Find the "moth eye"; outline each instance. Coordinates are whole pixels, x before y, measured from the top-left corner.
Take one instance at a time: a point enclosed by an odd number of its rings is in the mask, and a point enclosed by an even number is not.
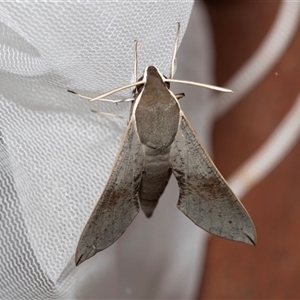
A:
[[[170,82],[164,82],[165,85],[167,89],[170,89]],[[163,75],[167,80],[168,78],[168,77],[164,75]]]
[[[144,86],[144,84],[140,85],[136,86],[137,87],[133,90],[133,94],[136,95],[140,94]]]
[[[138,95],[142,90],[144,86],[144,84],[136,86],[134,90],[133,89],[133,94],[136,95]],[[143,80],[143,76],[139,78],[138,81],[142,81]]]

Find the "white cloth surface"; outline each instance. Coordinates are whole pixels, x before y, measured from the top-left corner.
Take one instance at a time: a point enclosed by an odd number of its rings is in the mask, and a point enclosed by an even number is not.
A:
[[[68,93],[69,88],[91,97],[131,82],[133,77],[133,41],[138,40],[139,77],[146,66],[155,65],[168,76],[177,23],[181,23],[180,40],[185,31],[193,5],[193,1],[159,2],[128,1],[50,2],[0,2],[0,183],[0,265],[0,297],[4,299],[59,298],[95,298],[184,299],[193,297],[198,289],[201,258],[205,244],[201,243],[205,234],[177,209],[178,188],[173,178],[151,219],[147,219],[141,212],[120,239],[112,246],[76,268],[74,264],[74,253],[79,236],[100,193],[114,160],[126,123],[118,118],[101,116],[91,113],[90,106],[85,100]],[[200,2],[191,20],[190,29],[178,54],[178,78],[208,83],[212,83],[211,68],[212,53],[206,15]],[[211,105],[202,100],[209,96],[209,90],[181,86],[174,88],[187,94],[181,105],[207,147],[211,121]],[[100,110],[128,116],[130,104],[97,103],[94,107]],[[130,96],[130,89],[110,97],[116,99]],[[190,57],[201,54],[194,70],[195,63]]]

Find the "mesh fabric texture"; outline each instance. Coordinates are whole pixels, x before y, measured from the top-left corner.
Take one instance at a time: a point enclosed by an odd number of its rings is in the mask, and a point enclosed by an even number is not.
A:
[[[89,96],[94,96],[131,82],[133,77],[133,41],[138,40],[138,71],[139,77],[147,65],[155,65],[168,76],[177,23],[181,23],[181,39],[185,31],[193,5],[193,1],[161,2],[126,1],[120,2],[91,1],[87,2],[0,2],[0,165],[0,252],[0,297],[5,299],[56,298],[87,298],[89,289],[97,288],[97,297],[108,298],[188,298],[194,293],[197,280],[199,229],[177,210],[176,203],[179,194],[166,191],[165,200],[171,195],[172,201],[160,204],[149,221],[140,213],[130,227],[117,243],[77,268],[74,264],[74,253],[79,236],[106,180],[118,149],[126,124],[124,120],[92,114],[87,101],[66,92],[68,88]],[[95,103],[95,109],[128,117],[130,105],[126,103],[115,105],[107,103]],[[131,97],[130,89],[109,98],[116,99]],[[199,78],[182,78],[195,81]],[[177,189],[173,181],[170,185]],[[97,283],[94,275],[97,271]]]

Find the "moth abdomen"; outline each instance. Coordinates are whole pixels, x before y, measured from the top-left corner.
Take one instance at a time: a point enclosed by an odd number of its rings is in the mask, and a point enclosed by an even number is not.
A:
[[[139,198],[141,207],[146,216],[149,217],[152,215],[160,197],[164,191],[167,184],[170,178],[172,171],[170,167],[170,163],[169,159],[170,153],[170,148],[164,150],[166,151],[161,151],[162,153],[157,152],[156,149],[152,149],[144,145],[145,149],[145,154],[143,164],[143,173],[139,189]]]

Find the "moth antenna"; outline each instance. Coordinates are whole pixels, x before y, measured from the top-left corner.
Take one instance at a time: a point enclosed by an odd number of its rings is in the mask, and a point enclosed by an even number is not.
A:
[[[110,95],[125,89],[135,86],[145,84],[145,81],[141,80],[142,81],[139,81],[123,86],[110,91],[101,95],[96,97],[89,100],[89,101],[93,102],[92,101],[100,100]],[[131,101],[133,101],[132,99]]]
[[[177,31],[176,33],[174,45],[172,58],[171,63],[170,74],[169,78],[173,78],[174,75],[176,70],[176,56],[178,43],[180,31],[180,22],[178,22],[177,25]]]
[[[196,86],[203,87],[213,90],[224,92],[232,92],[233,94],[233,91],[229,89],[224,88],[212,85],[200,83],[196,82],[180,80],[169,78],[167,78],[163,81],[167,82],[171,82],[185,84],[192,85]]]
[[[137,82],[137,78],[138,64],[137,48],[138,41],[137,43],[137,40],[135,40],[134,43],[134,82]]]

